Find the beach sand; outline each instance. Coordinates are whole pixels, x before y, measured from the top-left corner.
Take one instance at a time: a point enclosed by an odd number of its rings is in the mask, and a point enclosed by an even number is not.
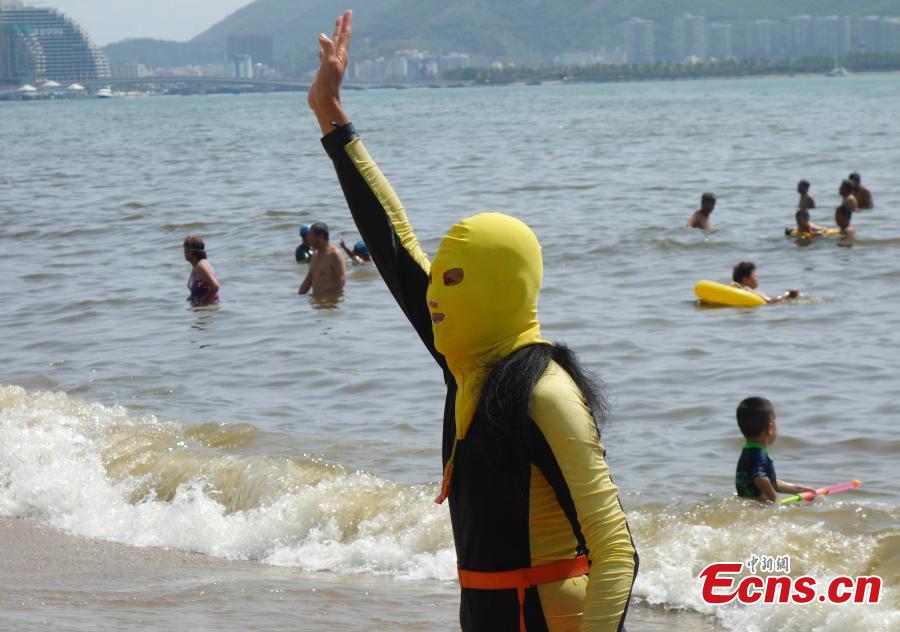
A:
[[[225,560],[204,555],[154,548],[140,548],[67,535],[60,530],[21,519],[0,518],[0,630],[145,630],[149,629],[206,630],[457,630],[458,589],[452,582],[425,581],[419,582],[369,575],[343,575],[331,572],[311,573],[253,562]],[[707,619],[691,613],[672,612],[637,604],[631,610],[628,621],[629,632],[660,632],[674,629],[704,632],[718,629]]]

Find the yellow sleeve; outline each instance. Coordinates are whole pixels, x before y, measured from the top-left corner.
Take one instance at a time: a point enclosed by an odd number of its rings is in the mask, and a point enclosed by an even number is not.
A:
[[[351,123],[338,127],[321,140],[332,160],[350,211],[375,264],[388,288],[434,358],[446,370],[445,360],[434,348],[431,315],[426,303],[426,295],[430,270],[430,261],[417,240],[402,204],[389,182],[367,151]]]
[[[552,361],[534,389],[531,416],[549,445],[557,461],[574,504],[578,522],[588,550],[591,567],[585,599],[581,630],[594,632],[618,630],[630,596],[635,571],[636,554],[624,513],[617,498],[618,488],[613,484],[594,422],[581,394],[571,377]]]

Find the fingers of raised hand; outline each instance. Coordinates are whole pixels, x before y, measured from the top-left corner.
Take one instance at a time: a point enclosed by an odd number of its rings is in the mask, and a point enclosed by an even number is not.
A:
[[[320,55],[330,55],[333,53],[335,46],[335,42],[331,39],[327,37],[324,33],[320,33],[318,38],[318,42],[320,46]]]
[[[352,11],[346,10],[336,21],[334,39],[340,51],[345,53],[348,50],[352,33]]]

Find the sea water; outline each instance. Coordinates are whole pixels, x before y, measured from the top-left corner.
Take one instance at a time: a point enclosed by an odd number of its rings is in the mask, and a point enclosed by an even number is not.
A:
[[[423,248],[432,255],[446,229],[464,215],[487,209],[513,213],[533,226],[543,246],[545,277],[539,309],[545,337],[568,343],[604,382],[612,411],[602,437],[642,561],[633,596],[639,605],[689,613],[728,630],[890,630],[900,626],[900,500],[896,472],[900,394],[900,226],[898,74],[832,79],[815,77],[624,84],[347,92],[344,99],[360,135],[404,202]],[[414,629],[411,617],[439,617],[430,629],[453,629],[455,559],[447,509],[432,502],[439,478],[443,378],[371,266],[349,266],[346,294],[335,306],[296,293],[306,269],[293,261],[298,224],[323,221],[352,244],[358,237],[302,94],[0,103],[0,515],[55,527],[74,536],[251,562],[249,576],[268,577],[272,568],[296,569],[328,583],[381,591],[388,580],[408,599],[323,617],[338,629]],[[700,597],[698,573],[712,561],[744,561],[754,555],[790,556],[793,576],[879,575],[885,580],[880,604],[861,605],[709,606]],[[779,510],[734,499],[734,468],[743,442],[733,417],[737,402],[749,395],[767,396],[778,409],[779,438],[771,449],[780,479],[818,486],[862,478],[861,489]],[[856,170],[874,193],[876,209],[854,215],[859,239],[851,245],[824,238],[808,244],[786,239],[801,177],[812,182],[813,222],[831,226],[840,180]],[[801,288],[801,301],[750,310],[698,308],[691,287],[700,278],[728,282],[735,262],[754,260],[764,292]],[[188,233],[202,236],[222,287],[219,307],[191,309],[181,242]],[[42,600],[40,582],[0,607],[24,628],[70,611],[17,605]],[[705,190],[719,196],[710,233],[682,228]],[[116,620],[113,601],[66,622],[76,630]],[[342,599],[337,588],[301,597],[310,609],[334,607]],[[151,599],[140,612],[150,621],[166,609]]]

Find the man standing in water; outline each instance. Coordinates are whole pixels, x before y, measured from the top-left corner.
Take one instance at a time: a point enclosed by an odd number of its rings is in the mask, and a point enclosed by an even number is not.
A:
[[[702,194],[701,201],[701,208],[693,213],[687,224],[687,228],[696,228],[706,230],[711,229],[711,224],[709,220],[710,216],[716,205],[716,195],[710,192]]]
[[[857,172],[849,174],[848,179],[854,184],[854,195],[858,203],[858,209],[871,209],[874,207],[872,192],[861,184],[861,175]]]
[[[321,222],[316,222],[310,226],[308,240],[314,251],[307,274],[299,288],[298,294],[306,294],[312,289],[314,295],[336,294],[341,292],[346,282],[346,269],[344,258],[338,249],[329,242],[329,231],[327,225]]]
[[[839,188],[839,194],[842,198],[842,206],[848,210],[851,214],[857,211],[859,207],[858,201],[854,194],[855,187],[853,181],[846,179],[842,181],[842,182]]]

